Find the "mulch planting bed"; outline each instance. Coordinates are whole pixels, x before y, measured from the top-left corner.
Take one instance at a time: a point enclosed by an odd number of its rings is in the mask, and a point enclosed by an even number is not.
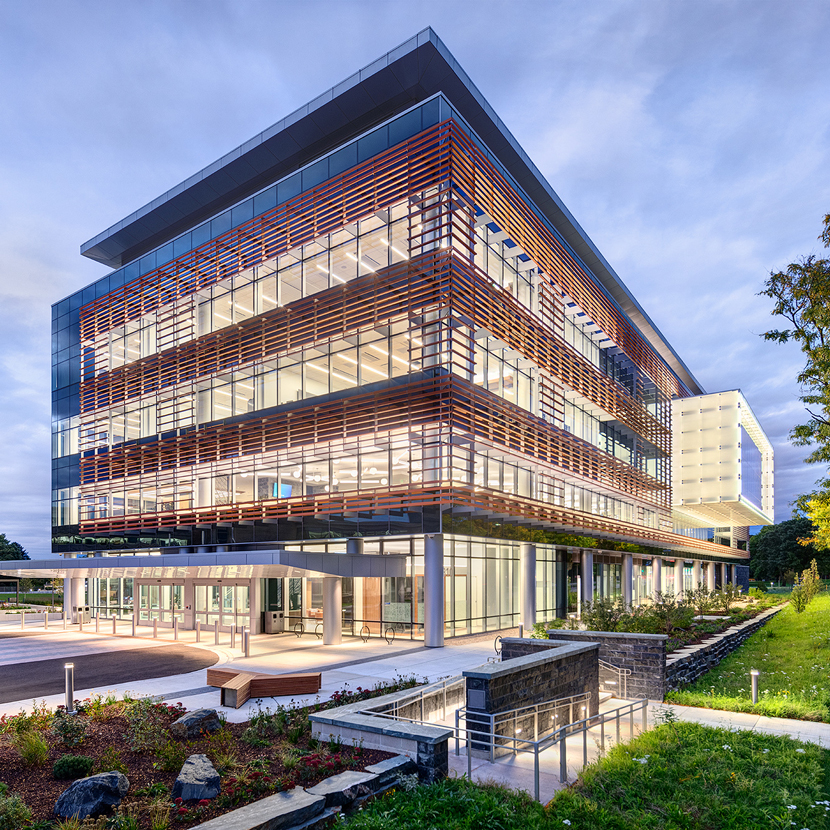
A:
[[[241,724],[224,724],[221,730],[190,740],[175,740],[166,728],[186,710],[160,703],[145,704],[142,719],[127,717],[131,704],[99,702],[81,715],[69,716],[86,725],[86,731],[80,743],[67,748],[50,723],[52,714],[44,712],[25,719],[0,718],[0,780],[8,785],[10,793],[20,794],[32,812],[34,821],[52,820],[55,801],[73,782],[54,779],[53,764],[65,754],[89,756],[95,762],[90,774],[117,769],[120,762],[131,786],[121,806],[135,815],[142,830],[151,829],[150,810],[153,803],[169,803],[171,828],[189,828],[248,803],[295,786],[310,787],[329,776],[349,769],[360,770],[395,754],[353,746],[313,741],[306,710],[280,710]],[[170,793],[182,764],[189,754],[205,753],[220,773],[223,791],[214,800],[201,805],[173,803]],[[48,746],[48,755],[42,762],[26,764],[20,753],[20,733],[37,732]]]

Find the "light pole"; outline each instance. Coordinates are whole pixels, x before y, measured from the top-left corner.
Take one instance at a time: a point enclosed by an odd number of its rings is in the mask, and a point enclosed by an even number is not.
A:
[[[74,714],[74,663],[67,663],[64,665],[65,671],[65,705],[67,714]]]

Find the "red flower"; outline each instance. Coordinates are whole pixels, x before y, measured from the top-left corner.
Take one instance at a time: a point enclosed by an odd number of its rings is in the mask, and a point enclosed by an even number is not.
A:
[[[186,807],[180,807],[178,811],[179,816],[180,815],[183,815],[187,813],[188,812]]]
[[[180,797],[179,797],[175,799],[174,802],[176,805],[180,805],[183,803],[183,799]]]
[[[202,807],[209,806],[211,802],[207,799],[203,799],[198,802],[198,806]]]

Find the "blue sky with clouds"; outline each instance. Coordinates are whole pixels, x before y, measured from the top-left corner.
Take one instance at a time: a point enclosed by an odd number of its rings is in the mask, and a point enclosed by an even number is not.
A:
[[[823,470],[802,464],[803,452],[787,445],[787,432],[804,417],[794,379],[802,361],[797,347],[766,345],[758,335],[771,325],[768,300],[756,296],[766,275],[802,255],[820,251],[821,218],[830,211],[830,4],[823,0],[672,2],[668,0],[365,2],[217,0],[118,1],[0,0],[0,387],[0,530],[38,556],[48,554],[50,512],[50,305],[105,273],[105,268],[78,255],[83,242],[428,25],[435,29],[708,392],[741,387],[776,447],[776,517],[787,519],[794,496],[809,489]]]

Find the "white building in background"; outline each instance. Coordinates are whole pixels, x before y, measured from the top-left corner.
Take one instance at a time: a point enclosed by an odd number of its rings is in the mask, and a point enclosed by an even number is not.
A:
[[[701,529],[716,541],[734,548],[746,549],[749,526],[774,524],[774,463],[772,446],[743,394],[739,389],[672,400],[672,510],[677,532],[704,538]]]

